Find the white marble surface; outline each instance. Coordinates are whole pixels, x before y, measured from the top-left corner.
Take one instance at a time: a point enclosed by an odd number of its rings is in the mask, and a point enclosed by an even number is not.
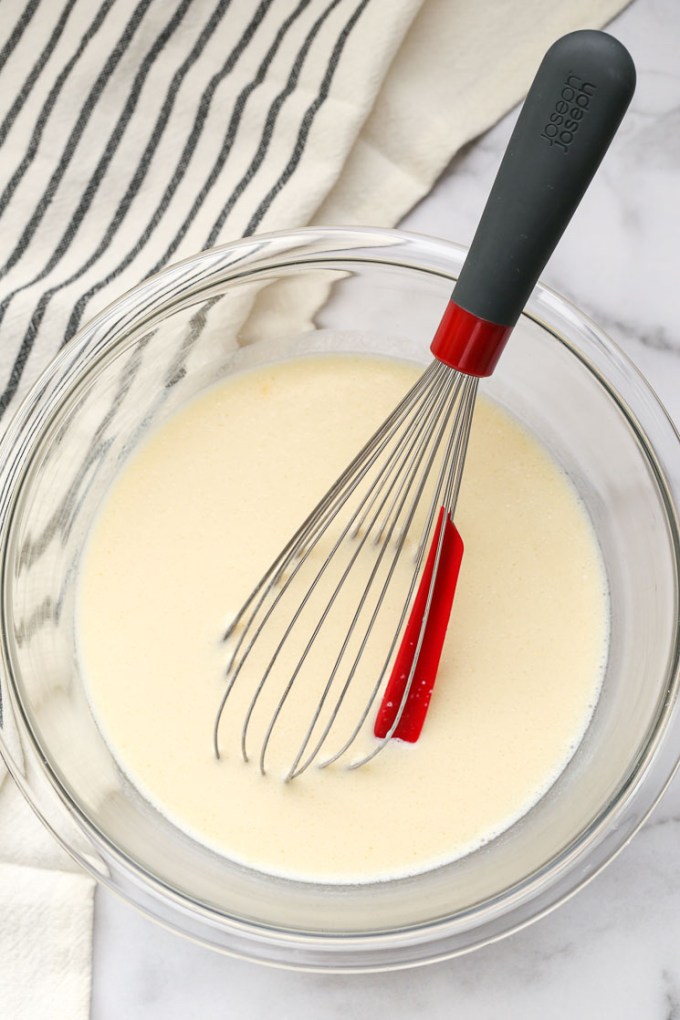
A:
[[[680,777],[631,845],[591,884],[558,910],[521,932],[463,958],[415,970],[387,975],[335,976],[288,973],[232,960],[191,944],[155,926],[104,890],[97,893],[92,1020],[173,1020],[200,1017],[314,1020],[337,1017],[354,1020],[386,1015],[392,1020],[415,1017],[516,1018],[523,1020],[560,1018],[636,1020],[680,1020]],[[649,378],[675,420],[680,425],[680,128],[680,3],[676,0],[638,0],[609,27],[630,47],[639,69],[638,89],[621,134],[546,273],[546,281],[571,298],[604,325]],[[404,221],[404,228],[468,242],[512,123],[509,117],[455,160],[429,197]]]

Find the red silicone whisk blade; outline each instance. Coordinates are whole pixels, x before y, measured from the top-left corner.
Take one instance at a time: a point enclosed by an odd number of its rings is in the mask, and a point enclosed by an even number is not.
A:
[[[411,742],[417,741],[423,727],[437,673],[450,616],[464,548],[462,539],[446,509],[441,507],[423,572],[399,649],[381,703],[374,726],[374,735],[379,738],[386,738],[398,716],[417,653],[416,665],[403,709],[392,737]],[[419,651],[418,646],[432,586],[431,598]]]

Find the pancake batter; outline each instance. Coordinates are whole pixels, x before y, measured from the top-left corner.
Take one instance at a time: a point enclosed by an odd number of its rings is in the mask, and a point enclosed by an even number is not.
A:
[[[425,728],[417,745],[393,741],[373,763],[352,773],[340,767],[312,769],[289,785],[239,760],[227,723],[219,738],[232,750],[217,762],[211,748],[212,721],[224,687],[225,650],[219,639],[225,626],[290,535],[358,449],[416,379],[420,368],[386,359],[322,355],[263,367],[232,377],[190,404],[152,435],[124,469],[105,501],[86,550],[79,589],[79,641],[93,712],[121,768],[156,807],[199,840],[252,867],[303,879],[361,882],[414,873],[468,852],[509,826],[539,799],[564,767],[582,736],[597,698],[607,643],[606,584],[594,534],[569,482],[536,441],[493,404],[479,400],[456,520],[467,546],[449,633]]]

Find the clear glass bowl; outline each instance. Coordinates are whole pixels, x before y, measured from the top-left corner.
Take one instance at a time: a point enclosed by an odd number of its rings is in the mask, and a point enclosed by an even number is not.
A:
[[[568,472],[588,509],[602,549],[611,593],[611,642],[603,690],[587,734],[564,773],[536,807],[504,834],[465,858],[409,879],[356,886],[325,886],[276,878],[239,866],[200,845],[155,811],[123,777],[92,719],[75,655],[74,592],[83,542],[105,491],[136,443],[182,403],[230,372],[288,355],[323,350],[386,353],[428,364],[430,341],[465,255],[459,246],[390,231],[309,230],[251,239],[200,254],[143,283],[99,315],[63,350],[20,407],[0,444],[1,633],[0,638],[1,747],[10,770],[36,812],[70,853],[95,877],[160,922],[216,948],[263,962],[313,969],[355,971],[403,967],[462,953],[518,928],[558,904],[595,874],[628,840],[656,802],[676,767],[680,751],[678,591],[680,476],[680,439],[648,385],[610,340],[581,313],[546,288],[538,287],[486,391],[534,431]]]

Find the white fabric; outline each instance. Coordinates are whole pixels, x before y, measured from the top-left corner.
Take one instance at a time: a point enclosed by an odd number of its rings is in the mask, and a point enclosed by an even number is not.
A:
[[[78,325],[153,270],[202,248],[252,232],[318,223],[393,225],[431,186],[459,146],[485,129],[519,100],[548,44],[567,30],[602,25],[626,4],[623,0],[484,0],[97,0],[4,0],[0,22],[0,209],[3,263],[0,268],[0,413],[25,393],[45,365]],[[5,1020],[80,1020],[89,1014],[93,888],[35,820],[11,783],[0,788],[0,1016]]]
[[[14,784],[7,782],[0,792],[0,924],[0,1016],[7,1020],[31,1020],[35,1018],[86,1018],[89,1014],[92,934],[93,882],[74,865],[27,807]]]
[[[570,0],[556,3],[551,0],[426,0],[397,54],[371,112],[352,149],[339,180],[314,216],[318,224],[361,224],[392,227],[430,189],[459,148],[493,124],[522,99],[547,48],[560,36],[576,29],[601,27],[628,4],[629,0]]]

